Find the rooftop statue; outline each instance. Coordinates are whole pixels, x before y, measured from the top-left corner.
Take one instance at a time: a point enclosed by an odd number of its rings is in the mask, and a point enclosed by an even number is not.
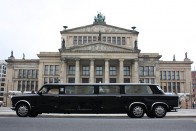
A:
[[[97,16],[94,17],[95,22],[94,20],[94,22],[99,23],[105,23],[105,16],[102,16],[104,15],[99,12],[97,15]]]

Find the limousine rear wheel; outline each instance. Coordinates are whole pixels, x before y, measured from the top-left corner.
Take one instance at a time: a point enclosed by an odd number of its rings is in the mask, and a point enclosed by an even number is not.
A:
[[[135,105],[130,108],[130,112],[128,114],[129,117],[136,118],[140,118],[144,116],[144,107],[141,105]]]
[[[165,106],[161,105],[156,105],[153,109],[154,116],[157,118],[163,118],[166,114],[167,111],[166,110]]]
[[[20,117],[27,117],[29,113],[29,109],[30,110],[28,105],[24,103],[22,103],[18,105],[16,109],[16,114]]]

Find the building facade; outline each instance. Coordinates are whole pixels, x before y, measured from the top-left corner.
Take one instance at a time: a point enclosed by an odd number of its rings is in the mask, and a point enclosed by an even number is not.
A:
[[[64,83],[100,83],[98,82],[107,83],[137,83],[141,82],[152,83],[157,83],[167,92],[190,92],[191,72],[191,66],[192,62],[187,58],[183,61],[161,61],[159,53],[141,53],[141,51],[138,47],[138,38],[139,32],[135,30],[135,26],[130,29],[126,29],[106,24],[105,17],[100,12],[94,19],[93,24],[79,27],[71,29],[67,29],[67,26],[64,26],[64,30],[60,31],[62,39],[60,49],[56,52],[40,52],[38,55],[39,59],[35,60],[19,59],[15,59],[12,52],[10,57],[6,60],[8,64],[8,77],[9,81],[8,86],[8,90],[16,90],[27,91],[32,89],[37,90],[45,83],[61,82]]]
[[[5,94],[7,88],[6,87],[6,77],[7,63],[3,60],[1,60],[0,63],[0,101],[4,103],[5,103],[6,99]]]
[[[192,71],[192,84],[193,92],[192,90],[193,100],[195,100],[196,102],[196,71]]]

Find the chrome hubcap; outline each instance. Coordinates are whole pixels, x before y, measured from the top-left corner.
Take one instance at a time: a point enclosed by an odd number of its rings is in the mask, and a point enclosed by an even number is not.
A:
[[[157,106],[155,109],[155,114],[158,116],[163,116],[165,114],[165,110],[164,107],[160,106]]]
[[[133,113],[134,115],[138,117],[141,116],[142,116],[143,112],[143,110],[140,106],[136,106],[135,108],[134,106]]]
[[[24,105],[21,105],[18,109],[18,113],[22,116],[23,116],[27,115],[28,111],[28,107]]]

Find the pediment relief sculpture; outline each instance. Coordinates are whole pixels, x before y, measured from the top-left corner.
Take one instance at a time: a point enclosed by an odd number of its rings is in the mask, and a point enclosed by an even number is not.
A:
[[[104,43],[94,43],[96,44],[91,44],[79,46],[70,48],[70,51],[84,51],[99,52],[132,52],[132,50],[127,48],[121,47],[116,45],[112,45]]]

